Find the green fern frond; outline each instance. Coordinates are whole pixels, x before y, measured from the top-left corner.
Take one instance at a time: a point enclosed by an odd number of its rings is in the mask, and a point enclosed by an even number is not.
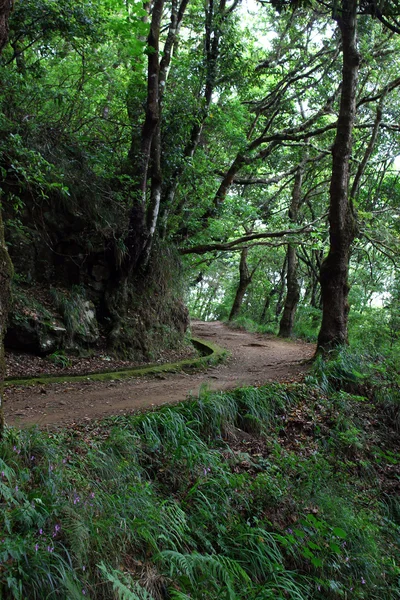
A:
[[[169,568],[171,576],[178,576],[182,575],[188,578],[192,587],[196,587],[201,583],[206,582],[211,588],[219,583],[223,583],[227,596],[231,600],[237,598],[234,588],[234,583],[250,583],[250,578],[238,562],[228,557],[217,555],[202,554],[195,552],[191,554],[182,554],[178,552],[170,551],[165,551],[160,554],[161,559],[169,564]]]
[[[154,597],[142,587],[127,574],[123,574],[119,571],[110,567],[107,567],[103,562],[98,565],[98,567],[106,579],[108,581],[112,584],[114,593],[117,595],[118,600],[154,600]]]

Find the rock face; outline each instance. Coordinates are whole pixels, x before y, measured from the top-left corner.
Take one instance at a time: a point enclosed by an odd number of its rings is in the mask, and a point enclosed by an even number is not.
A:
[[[129,281],[126,293],[119,294],[119,287],[115,282],[123,251],[118,244],[117,233],[126,216],[124,212],[111,214],[109,204],[87,194],[87,188],[84,196],[71,195],[67,201],[58,197],[44,199],[40,203],[20,189],[23,208],[18,226],[7,228],[7,242],[17,277],[14,283],[13,304],[9,331],[6,338],[6,347],[42,355],[50,354],[58,350],[77,351],[96,347],[100,341],[107,344],[109,351],[127,358],[153,360],[166,348],[178,348],[184,341],[184,334],[188,324],[187,311],[181,299],[180,278],[180,261],[168,247],[154,249],[152,260],[146,273],[139,273]],[[5,203],[7,220],[13,221],[12,204]],[[14,193],[18,182],[13,181],[9,193]]]
[[[44,356],[50,354],[63,347],[67,332],[66,328],[59,324],[46,323],[41,319],[32,317],[24,319],[19,319],[15,313],[12,312],[5,340],[5,347],[12,349],[22,351]]]
[[[83,300],[81,303],[80,312],[79,327],[74,336],[75,340],[81,345],[89,346],[94,344],[98,341],[100,336],[98,323],[96,317],[96,309],[92,301]]]
[[[96,344],[100,336],[94,303],[85,298],[79,291],[62,290],[58,289],[47,297],[38,298],[38,290],[33,287],[23,289],[14,285],[14,305],[10,317],[9,325],[5,340],[6,347],[12,349],[40,355],[47,355],[61,349],[72,349],[87,348]]]

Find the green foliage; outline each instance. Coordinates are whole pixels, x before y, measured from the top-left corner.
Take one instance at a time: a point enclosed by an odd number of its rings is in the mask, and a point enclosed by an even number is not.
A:
[[[89,428],[83,427],[51,433],[8,429],[0,448],[0,486],[3,499],[0,585],[3,597],[40,599],[51,593],[74,599],[83,595],[101,600],[112,596],[123,599],[160,600],[167,594],[179,600],[220,598],[255,600],[344,598],[351,592],[354,599],[389,600],[397,595],[399,514],[386,470],[400,464],[389,420],[385,425],[386,403],[377,397],[372,404],[359,396],[331,390],[324,395],[318,386],[326,390],[326,381],[315,376],[314,385],[274,385],[211,395],[203,391],[201,398],[150,413],[108,419]],[[368,442],[365,433],[372,418],[380,420]],[[339,387],[339,367],[331,367],[335,389]],[[301,429],[291,427],[295,420]]]
[[[99,568],[107,580],[112,584],[113,590],[119,600],[154,600],[154,597],[150,594],[136,582],[130,580],[129,576],[125,574],[123,575],[119,573],[116,569],[107,568],[104,563],[100,563]]]
[[[6,598],[141,598],[281,600],[330,599],[391,600],[399,595],[399,511],[390,474],[400,462],[394,434],[400,427],[399,364],[399,289],[391,268],[398,253],[398,175],[390,172],[400,102],[394,85],[393,94],[383,107],[385,123],[354,200],[360,232],[352,257],[351,338],[353,349],[372,341],[362,354],[343,348],[329,361],[318,358],[305,386],[269,386],[212,395],[205,392],[181,405],[148,414],[109,419],[95,427],[49,433],[9,429],[1,446],[0,595]],[[336,37],[319,14],[310,16],[305,2],[297,2],[296,16],[267,9],[255,18],[238,16],[233,11],[205,13],[203,3],[190,4],[176,45],[163,101],[161,124],[163,192],[176,184],[176,196],[163,197],[159,234],[145,290],[140,276],[130,293],[120,287],[121,302],[130,294],[131,315],[119,348],[137,338],[141,353],[153,354],[162,341],[177,344],[174,321],[184,322],[185,311],[172,291],[181,286],[181,273],[172,246],[227,242],[253,231],[279,231],[298,226],[289,219],[293,174],[306,153],[309,158],[297,225],[313,222],[304,236],[281,236],[249,249],[249,270],[256,269],[235,326],[266,333],[275,332],[285,293],[285,253],[289,238],[299,251],[298,277],[302,294],[296,334],[314,342],[319,325],[318,271],[327,243],[326,206],[333,135],[341,73]],[[41,246],[65,258],[55,242],[72,241],[80,247],[66,252],[71,262],[80,260],[78,281],[86,281],[90,273],[81,265],[107,259],[116,271],[127,256],[128,211],[136,197],[134,172],[141,144],[147,83],[145,73],[148,16],[142,4],[117,0],[62,2],[17,2],[10,23],[10,45],[2,52],[0,135],[2,202],[14,252],[41,236]],[[202,318],[228,318],[237,287],[239,255],[214,253],[186,260],[191,313]],[[398,42],[373,23],[361,23],[359,48],[361,52],[360,93],[378,94],[397,78]],[[72,336],[84,335],[82,316],[87,295],[81,287],[62,291],[56,286],[52,294]],[[377,106],[371,101],[361,101],[354,138],[352,178],[365,153]],[[16,293],[23,317],[47,309]],[[224,198],[215,196],[223,176],[242,161]],[[212,27],[213,58],[204,40],[204,22]],[[307,138],[307,119],[319,134]],[[63,364],[66,358],[58,352],[50,359]],[[383,300],[383,308],[371,308],[372,300]],[[169,15],[164,15],[162,29],[163,43]],[[291,133],[283,144],[277,142],[284,131]]]
[[[67,328],[69,334],[72,337],[77,334],[85,334],[86,330],[83,315],[85,311],[85,305],[86,301],[84,289],[77,286],[72,288],[70,292],[66,292],[55,288],[51,288],[51,295],[57,308],[62,316]]]
[[[47,359],[57,366],[64,368],[68,367],[70,364],[70,358],[66,355],[64,351],[58,350],[48,356]]]

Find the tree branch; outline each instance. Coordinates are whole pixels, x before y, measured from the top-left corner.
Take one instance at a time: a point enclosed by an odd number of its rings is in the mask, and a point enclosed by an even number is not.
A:
[[[230,242],[200,245],[189,248],[180,248],[178,252],[182,255],[191,254],[203,254],[207,252],[218,250],[223,251],[234,249],[240,244],[245,244],[254,240],[277,238],[284,237],[288,235],[295,235],[313,232],[313,225],[324,217],[319,217],[318,219],[298,229],[289,229],[272,232],[260,232],[238,238]]]

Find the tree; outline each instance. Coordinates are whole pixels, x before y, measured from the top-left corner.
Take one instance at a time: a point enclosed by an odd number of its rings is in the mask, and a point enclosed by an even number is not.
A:
[[[230,321],[234,320],[239,315],[241,306],[245,295],[248,288],[251,283],[259,263],[258,262],[250,272],[247,262],[248,254],[248,247],[242,247],[239,268],[239,283],[236,291],[234,300],[228,319]]]
[[[286,257],[287,263],[287,292],[282,317],[280,322],[279,337],[290,337],[292,334],[296,309],[300,298],[300,286],[298,281],[297,266],[298,261],[297,254],[297,250],[296,246],[292,244],[288,244]],[[302,183],[304,172],[304,167],[307,161],[306,155],[302,160],[296,173],[289,212],[289,220],[296,224],[298,217],[299,209],[302,202]]]
[[[5,369],[4,354],[4,345],[3,343],[7,324],[7,320],[10,303],[10,285],[12,274],[12,266],[4,239],[4,229],[0,206],[0,440],[3,436],[4,424],[3,399],[3,386]],[[0,53],[6,44],[8,39],[8,22],[9,16],[13,3],[9,0],[0,0]]]
[[[328,255],[324,260],[321,266],[320,276],[323,312],[321,327],[318,339],[318,349],[329,350],[333,347],[347,343],[347,328],[349,308],[348,299],[349,288],[348,281],[348,272],[351,247],[357,231],[355,217],[349,195],[350,161],[352,150],[352,135],[356,111],[356,95],[360,57],[357,47],[357,20],[358,0],[342,0],[335,15],[341,35],[343,60],[341,97],[336,136],[332,152],[333,156],[330,190],[330,207],[329,212],[330,234],[330,246]]]

